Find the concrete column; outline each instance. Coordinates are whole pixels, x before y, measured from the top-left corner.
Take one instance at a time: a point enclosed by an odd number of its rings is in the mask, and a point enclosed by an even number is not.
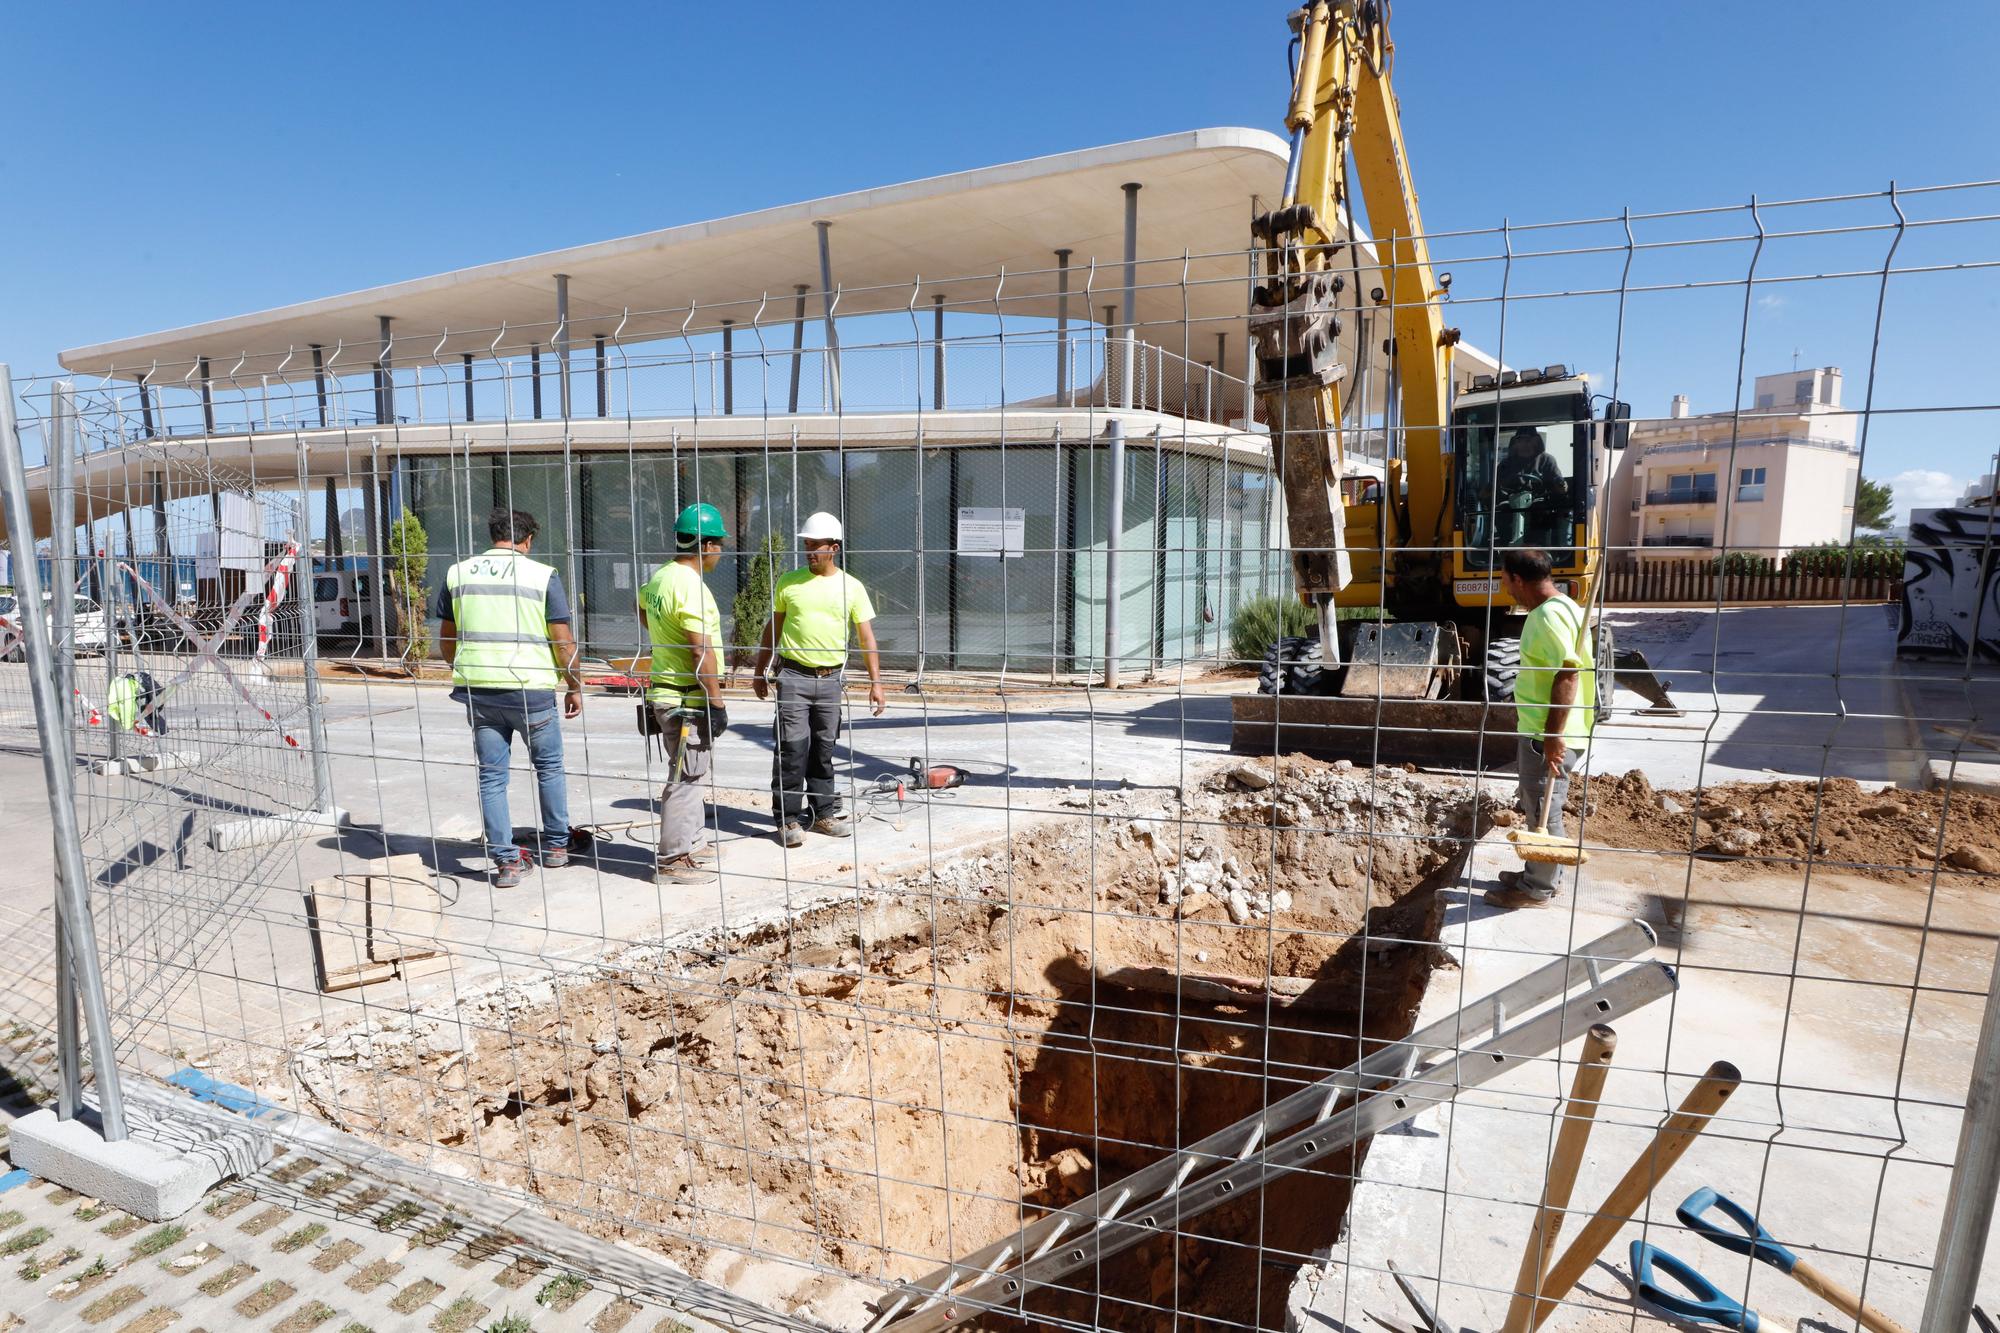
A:
[[[1123,187],[1125,197],[1122,319],[1124,338],[1123,357],[1124,377],[1120,402],[1130,408],[1134,401],[1134,381],[1136,366],[1136,277],[1138,222],[1138,194],[1142,186],[1138,183],[1126,183]]]
[[[319,344],[312,344],[310,349],[313,368],[317,405],[318,423],[323,429],[329,425],[329,397],[323,357],[323,346]]]
[[[934,359],[934,409],[943,410],[947,404],[946,354],[944,343],[944,333],[946,294],[934,294],[934,320],[933,337]]]
[[[396,416],[395,393],[392,356],[392,316],[378,316],[379,347],[378,358],[378,424],[393,424]]]
[[[205,434],[211,436],[216,433],[216,426],[212,393],[212,381],[209,357],[201,356],[198,360],[198,373],[200,384],[200,396],[205,430]]]
[[[1120,625],[1119,562],[1124,516],[1125,439],[1123,421],[1115,418],[1107,424],[1106,434],[1109,446],[1104,621],[1105,663],[1104,686],[1115,689],[1119,684]]]
[[[557,321],[555,339],[555,352],[558,368],[558,401],[561,417],[566,422],[572,415],[570,372],[570,342],[568,312],[568,275],[558,273],[555,277],[556,287]]]
[[[799,404],[804,342],[804,332],[809,284],[797,284],[795,288],[796,302],[793,326],[793,350],[789,389],[788,412],[795,415],[799,412]]]
[[[144,376],[138,382],[139,399],[142,423],[145,438],[150,439],[154,437],[155,431],[150,390]]]
[[[326,557],[336,566],[344,554],[344,549],[339,521],[337,479],[331,475],[324,479],[323,496]]]
[[[371,436],[369,444],[369,479],[364,491],[364,517],[371,613],[377,656],[384,659],[388,657],[387,593],[386,588],[388,563],[382,497],[379,439]]]
[[[532,419],[540,420],[543,414],[542,403],[541,357],[539,344],[531,344],[530,349],[531,408]]]
[[[462,353],[464,420],[468,423],[475,421],[474,394],[474,376],[473,367],[474,357],[472,353]]]
[[[829,402],[830,408],[838,413],[842,402],[840,365],[840,351],[834,316],[834,295],[829,236],[831,222],[822,220],[814,223],[817,233],[821,281],[823,292]]]
[[[606,340],[605,335],[597,335],[594,340],[596,405],[596,415],[600,418],[608,417],[608,378]]]
[[[1070,385],[1069,322],[1070,275],[1069,268],[1072,249],[1060,248],[1055,251],[1058,269],[1056,396],[1059,404],[1070,405]]]
[[[734,394],[733,389],[734,371],[733,334],[734,320],[724,318],[721,322],[722,328],[723,383],[723,414],[734,414]]]

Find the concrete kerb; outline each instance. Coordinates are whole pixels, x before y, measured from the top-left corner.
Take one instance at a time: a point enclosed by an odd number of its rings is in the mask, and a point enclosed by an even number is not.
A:
[[[95,776],[104,777],[151,773],[198,766],[199,755],[182,752],[160,752],[155,754],[135,755],[116,760],[93,760],[90,765]]]
[[[11,1126],[9,1156],[17,1167],[151,1221],[164,1222],[186,1213],[211,1188],[224,1180],[254,1172],[271,1159],[274,1145],[268,1129],[240,1116],[206,1112],[194,1102],[157,1093],[135,1080],[125,1080],[128,1139],[107,1143],[99,1132],[93,1099],[87,1099],[85,1114],[63,1121],[45,1107],[17,1120]]]
[[[209,844],[211,850],[225,852],[336,830],[348,821],[348,812],[336,807],[327,810],[298,812],[293,814],[260,817],[217,824],[210,829]]]

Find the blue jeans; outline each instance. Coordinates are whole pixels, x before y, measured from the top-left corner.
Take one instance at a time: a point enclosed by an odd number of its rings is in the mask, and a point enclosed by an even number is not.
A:
[[[517,699],[490,700],[474,696],[466,703],[478,761],[478,786],[487,852],[498,863],[519,857],[507,798],[512,740],[517,733],[524,738],[536,777],[543,849],[566,847],[570,836],[560,717],[555,707],[527,712]]]

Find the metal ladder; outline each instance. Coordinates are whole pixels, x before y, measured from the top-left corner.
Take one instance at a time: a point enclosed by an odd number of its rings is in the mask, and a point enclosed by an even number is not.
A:
[[[1548,1055],[1595,1023],[1611,1021],[1673,991],[1678,983],[1672,967],[1637,960],[1657,943],[1652,929],[1635,920],[1297,1092],[1072,1204],[884,1296],[868,1333],[933,1333],[988,1311],[1022,1316],[1027,1295],[1244,1194],[1415,1116],[1530,1060]],[[1588,987],[1565,1002],[1541,1007],[1580,986]],[[1342,1099],[1354,1093],[1359,1100],[1337,1110]]]

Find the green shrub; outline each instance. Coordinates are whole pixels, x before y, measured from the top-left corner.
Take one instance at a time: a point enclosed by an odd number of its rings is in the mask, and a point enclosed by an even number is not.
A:
[[[755,654],[765,625],[772,611],[775,582],[779,576],[778,563],[785,544],[780,534],[772,533],[766,536],[748,564],[731,609],[732,621],[727,640],[730,647],[726,656],[732,664],[742,664]]]
[[[404,628],[407,647],[406,654],[410,659],[421,660],[428,656],[430,631],[426,614],[424,580],[428,565],[428,536],[423,524],[409,508],[405,507],[389,533],[389,571],[399,616]]]
[[[1311,635],[1317,633],[1318,619],[1316,611],[1293,596],[1258,595],[1240,603],[1230,622],[1230,653],[1241,666],[1262,663],[1279,637]]]

